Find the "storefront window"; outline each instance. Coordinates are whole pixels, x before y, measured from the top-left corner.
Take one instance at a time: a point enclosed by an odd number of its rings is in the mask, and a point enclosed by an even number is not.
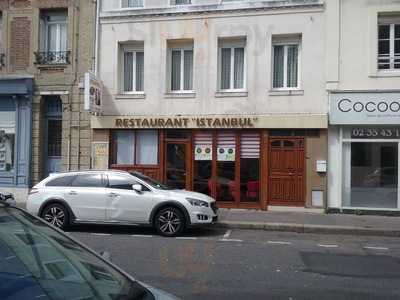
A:
[[[241,144],[240,163],[240,172],[241,192],[241,196],[240,200],[243,202],[258,202],[259,200],[260,182],[259,184],[260,163],[259,159],[260,155],[260,135],[257,133],[249,133],[247,134],[242,134],[240,140]]]
[[[347,142],[343,144],[343,156],[344,198],[344,206],[353,207],[359,207],[395,209],[398,208],[398,173],[399,175],[398,164],[399,143],[395,142]]]
[[[216,186],[217,196],[217,200],[222,201],[226,201],[233,202],[235,199],[235,192],[237,187],[235,185],[236,153],[236,136],[234,132],[222,132],[218,133],[217,142],[217,177]]]
[[[212,157],[213,159],[212,145],[213,139],[212,132],[204,132],[200,133],[196,133],[194,137],[194,189],[195,191],[209,195],[211,195],[212,187],[212,183],[211,179],[212,175]]]
[[[12,171],[14,168],[14,157],[15,135],[15,109],[12,111],[2,111],[0,106],[0,171]],[[10,110],[14,108],[13,102],[11,103],[9,109]]]

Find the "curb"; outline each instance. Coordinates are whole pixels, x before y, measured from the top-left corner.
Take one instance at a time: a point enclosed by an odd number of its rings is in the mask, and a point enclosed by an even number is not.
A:
[[[358,227],[346,226],[324,225],[303,224],[291,223],[278,223],[256,222],[223,221],[217,222],[214,226],[219,228],[240,229],[260,230],[285,232],[306,233],[331,234],[356,235],[373,236],[396,237],[400,237],[400,230],[394,230],[378,229]]]

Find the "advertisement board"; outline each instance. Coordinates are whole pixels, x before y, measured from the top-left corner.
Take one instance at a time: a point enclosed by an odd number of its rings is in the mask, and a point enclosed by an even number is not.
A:
[[[85,73],[84,84],[84,109],[94,114],[99,114],[101,113],[102,101],[102,84],[95,76],[95,75],[90,72],[86,72],[88,73]]]
[[[220,161],[235,161],[235,148],[227,147],[218,147],[217,150],[217,160]]]
[[[203,161],[212,160],[212,150],[211,146],[196,146],[195,149],[195,160],[198,161]]]

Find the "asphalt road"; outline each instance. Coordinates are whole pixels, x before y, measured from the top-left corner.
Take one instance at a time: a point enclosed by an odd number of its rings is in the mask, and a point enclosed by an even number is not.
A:
[[[200,229],[189,232],[181,238],[167,238],[159,237],[150,229],[121,228],[109,227],[78,227],[69,233],[99,252],[106,251],[110,253],[112,262],[118,265],[138,279],[159,288],[163,289],[184,299],[289,299],[293,300],[302,299],[383,299],[387,300],[400,299],[400,240],[396,238],[302,234],[243,230]]]

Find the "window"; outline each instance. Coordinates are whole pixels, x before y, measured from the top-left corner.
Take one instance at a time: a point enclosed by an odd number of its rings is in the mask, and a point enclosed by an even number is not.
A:
[[[66,187],[71,186],[71,184],[73,180],[75,177],[75,175],[71,175],[69,176],[64,176],[56,178],[50,181],[45,185],[47,186],[62,187]]]
[[[378,70],[400,70],[400,16],[395,17],[389,16],[380,16],[378,19]]]
[[[173,92],[186,91],[193,91],[193,42],[179,42],[175,43],[170,41],[169,46],[168,54],[169,58],[169,69],[170,85],[169,89]]]
[[[50,11],[42,13],[40,22],[41,26],[41,35],[40,39],[41,43],[41,51],[43,52],[40,57],[37,57],[38,63],[46,63],[50,64],[59,63],[68,63],[67,42],[67,24],[68,26],[67,17],[67,11]]]
[[[134,7],[132,8],[139,7],[143,7],[143,0],[122,0],[121,7],[124,8],[129,8]]]
[[[125,176],[115,174],[111,174],[108,176],[109,180],[109,188],[118,189],[132,190],[132,185],[137,184],[137,183],[133,178]]]
[[[191,0],[172,0],[171,3],[173,5],[180,5],[191,4]]]
[[[105,186],[103,182],[101,174],[81,174],[83,175],[78,175],[73,178],[71,185],[73,187],[103,187]]]
[[[124,47],[123,50],[122,64],[123,82],[123,90],[125,93],[134,92],[144,92],[144,56],[143,45],[138,47]]]
[[[114,133],[114,156],[113,163],[119,165],[158,165],[158,132],[155,130],[116,130]]]
[[[245,90],[245,54],[245,46],[246,42],[244,38],[236,41],[221,39],[219,42],[219,86],[220,90]]]
[[[299,77],[300,65],[299,61],[300,53],[300,44],[299,39],[291,41],[279,38],[275,38],[273,41],[273,89],[292,89],[299,88]]]
[[[15,118],[15,102],[11,99],[7,99],[0,101],[0,172],[5,171],[14,171],[14,159],[15,137],[15,129],[16,123]]]

